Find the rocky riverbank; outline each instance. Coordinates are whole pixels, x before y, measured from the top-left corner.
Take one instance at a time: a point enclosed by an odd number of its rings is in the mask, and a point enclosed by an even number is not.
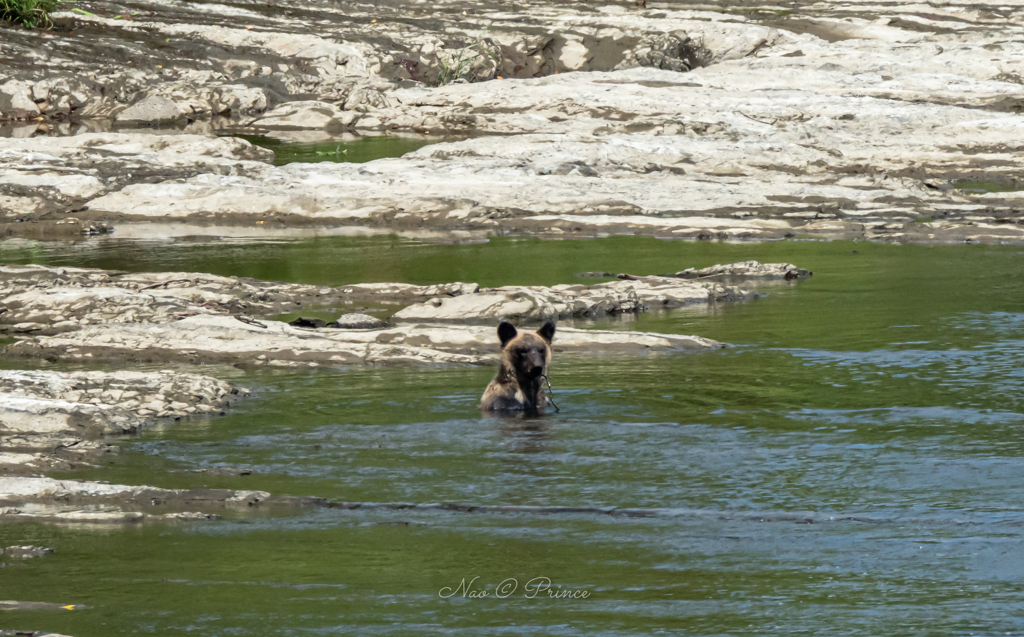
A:
[[[0,330],[21,339],[4,350],[6,356],[71,361],[218,363],[296,367],[360,363],[479,364],[495,361],[498,341],[493,326],[503,319],[525,324],[550,319],[593,318],[685,306],[701,306],[749,300],[760,295],[754,289],[678,277],[633,277],[595,285],[523,286],[483,289],[473,282],[423,286],[395,283],[358,284],[328,287],[278,283],[194,273],[137,273],[28,265],[0,267]],[[715,347],[719,344],[697,337],[562,328],[555,349],[562,352],[585,351],[667,350]],[[393,327],[370,329],[313,329],[268,318],[308,310],[350,312],[359,302],[391,308]],[[767,271],[778,281],[801,270],[787,264],[756,265],[751,281],[765,280]]]
[[[5,29],[0,54],[21,64],[0,70],[0,109],[22,137],[0,144],[0,233],[40,236],[92,232],[154,222],[279,228],[303,226],[580,236],[622,233],[705,239],[849,238],[919,242],[1017,242],[1024,239],[1018,151],[1024,99],[1021,8],[993,3],[945,3],[941,7],[860,3],[760,5],[593,4],[425,5],[403,2],[368,8],[283,4],[270,11],[255,5],[91,3],[88,15],[63,13],[53,34]],[[476,136],[361,165],[325,163],[271,166],[266,151],[215,134],[268,131],[324,139],[340,132],[423,132]],[[141,124],[161,127],[150,133],[101,133],[63,138],[30,137],[56,130],[125,130]],[[458,60],[472,60],[459,82],[438,86]],[[985,182],[978,188],[961,188],[966,179]]]
[[[211,516],[214,509],[253,507],[265,501],[285,501],[262,492],[219,490],[173,490],[44,478],[43,471],[69,471],[95,466],[119,450],[107,441],[110,436],[137,432],[144,426],[184,419],[218,416],[232,403],[249,392],[232,384],[204,376],[171,371],[153,372],[68,372],[5,370],[0,371],[0,523],[28,519],[47,522],[123,523],[159,519],[203,519]],[[161,506],[171,512],[145,513]]]

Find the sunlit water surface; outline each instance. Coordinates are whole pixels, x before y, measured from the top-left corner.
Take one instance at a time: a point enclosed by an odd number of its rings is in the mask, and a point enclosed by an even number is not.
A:
[[[571,358],[555,354],[552,375],[561,412],[536,420],[481,418],[475,407],[491,369],[359,368],[305,372],[210,370],[252,388],[254,395],[217,420],[187,422],[122,441],[124,452],[106,467],[73,477],[172,487],[228,487],[323,497],[346,502],[573,507],[582,511],[506,512],[313,509],[292,514],[260,514],[189,525],[95,529],[16,524],[0,526],[0,545],[35,544],[56,548],[56,554],[0,568],[0,599],[86,604],[87,610],[0,613],[0,627],[44,629],[78,636],[119,634],[314,635],[594,635],[685,634],[992,635],[1024,632],[1024,378],[1020,354],[1024,331],[1024,292],[1020,247],[935,247],[796,242],[732,245],[619,238],[574,242],[496,240],[484,244],[438,245],[381,237],[269,243],[132,243],[112,239],[65,245],[12,242],[0,245],[0,260],[138,270],[188,270],[322,284],[362,281],[477,281],[484,285],[578,283],[573,273],[592,270],[654,274],[736,260],[789,261],[816,272],[810,280],[770,288],[767,299],[700,312],[653,313],[594,326],[704,335],[733,345],[725,350],[695,355]],[[587,599],[552,598],[527,582],[549,577],[553,591],[587,591]],[[489,596],[470,599],[457,588],[464,579]]]

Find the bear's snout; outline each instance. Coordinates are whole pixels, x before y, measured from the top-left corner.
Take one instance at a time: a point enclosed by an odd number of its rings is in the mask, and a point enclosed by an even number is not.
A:
[[[522,368],[528,378],[535,379],[544,374],[544,357],[541,352],[531,350],[525,358]]]

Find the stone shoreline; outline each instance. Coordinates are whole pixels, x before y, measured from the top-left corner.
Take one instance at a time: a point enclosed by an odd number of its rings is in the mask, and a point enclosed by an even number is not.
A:
[[[275,503],[294,501],[287,496],[275,498],[266,493],[217,489],[172,490],[44,478],[42,472],[77,470],[95,466],[120,448],[105,441],[106,437],[137,432],[144,426],[183,419],[222,415],[230,403],[249,394],[245,389],[210,377],[167,370],[159,372],[69,372],[2,370],[0,374],[0,522],[31,520],[53,523],[126,523],[153,520],[183,520],[208,519],[214,509],[254,507],[268,501]],[[146,513],[127,509],[162,507],[172,509],[172,513]]]
[[[698,6],[527,2],[430,6],[399,0],[379,7],[312,7],[288,1],[269,12],[257,5],[135,3],[129,16],[61,14],[55,34],[5,29],[0,54],[23,64],[0,70],[0,110],[17,137],[0,143],[0,235],[49,237],[102,232],[130,223],[277,228],[315,227],[567,237],[623,233],[694,239],[767,240],[795,237],[913,242],[1021,242],[1024,238],[1024,198],[1018,166],[1024,104],[1022,8],[995,3],[951,2],[936,6],[868,3]],[[431,145],[402,157],[361,164],[295,164],[274,168],[266,151],[218,133],[268,133],[292,139],[325,139],[342,132],[459,135],[470,139]],[[444,65],[468,54],[475,62],[465,82],[436,86]],[[61,127],[92,132],[70,137],[32,137]],[[991,182],[979,191],[957,188],[962,179]],[[132,131],[138,125],[157,126],[151,135]]]

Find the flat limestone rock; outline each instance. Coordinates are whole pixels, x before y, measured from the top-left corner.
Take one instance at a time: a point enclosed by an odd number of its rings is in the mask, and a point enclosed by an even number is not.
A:
[[[284,366],[344,365],[353,363],[480,364],[483,340],[451,328],[421,343],[408,337],[411,326],[388,329],[382,321],[369,315],[345,315],[334,323],[344,330],[321,329],[321,319],[299,319],[290,325],[261,318],[255,319],[236,313],[243,309],[257,316],[274,315],[298,305],[311,308],[361,300],[379,303],[412,303],[393,316],[401,323],[493,323],[502,318],[517,321],[599,316],[754,298],[756,293],[715,282],[659,277],[616,281],[592,286],[510,287],[481,290],[477,284],[456,283],[421,286],[397,283],[371,283],[326,287],[268,282],[196,273],[125,273],[83,269],[47,268],[40,266],[0,266],[0,285],[10,293],[0,301],[0,328],[25,337],[4,350],[11,356],[151,362],[169,361]],[[86,408],[67,409],[47,401],[65,400],[60,396],[35,396],[8,402],[9,420],[51,422],[51,431],[66,429],[72,413]],[[614,341],[622,336],[600,338],[590,330],[594,347],[632,347],[640,341]],[[127,415],[117,417],[126,431],[138,428]],[[655,339],[653,347],[675,348],[671,342]],[[114,415],[117,407],[96,407]]]
[[[86,202],[104,194],[119,191],[138,181],[164,181],[211,173],[221,175],[260,174],[273,159],[273,153],[241,139],[200,135],[123,134],[83,132],[72,136],[5,139],[0,154],[0,209],[0,227],[6,234],[44,236],[61,236],[111,232],[113,219],[100,219],[87,207]],[[169,200],[165,208],[172,212],[177,204]],[[16,189],[17,196],[8,195],[10,187]]]
[[[241,321],[230,315],[199,315],[166,324],[110,324],[87,326],[74,332],[19,341],[4,350],[9,355],[58,357],[64,359],[88,358],[96,360],[175,361],[283,366],[288,367],[330,365],[398,363],[403,364],[481,364],[481,357],[418,347],[355,340],[347,337],[360,331],[297,328],[278,321]]]
[[[391,317],[396,321],[425,322],[456,322],[514,320],[538,321],[548,319],[586,318],[643,311],[652,308],[670,309],[689,305],[710,304],[721,301],[741,301],[756,298],[756,292],[710,282],[694,282],[671,277],[643,277],[592,285],[559,285],[548,287],[526,286],[512,286],[483,289],[479,293],[454,297],[440,297],[406,307]]]
[[[600,330],[558,327],[552,348],[559,355],[582,356],[606,354],[668,353],[684,351],[697,351],[719,349],[723,344],[713,340],[695,336],[615,330]],[[363,338],[405,344],[419,344],[455,351],[482,352],[496,361],[501,348],[495,325],[405,324],[394,328],[361,334]]]
[[[140,100],[117,115],[116,120],[120,122],[141,124],[161,122],[178,119],[182,114],[174,102],[161,96],[151,96]]]
[[[446,296],[457,296],[476,293],[479,289],[479,285],[475,283],[456,282],[452,283],[429,285],[417,285],[402,283],[371,283],[351,284],[338,286],[337,290],[348,298],[389,303],[411,302],[425,297]]]
[[[976,130],[965,128],[976,113],[960,107],[954,116],[963,122],[942,148],[985,147],[985,162],[959,152],[938,160],[934,130],[924,127],[913,152],[882,148],[810,148],[795,138],[768,145],[760,139],[759,125],[739,115],[727,122],[707,123],[717,134],[602,134],[593,139],[591,130],[484,137],[428,146],[399,158],[377,160],[369,164],[330,163],[292,164],[239,177],[205,174],[186,179],[136,185],[90,199],[90,214],[146,222],[195,219],[211,210],[237,222],[286,217],[296,224],[487,231],[563,236],[623,233],[686,238],[777,239],[793,236],[844,238],[885,238],[914,241],[943,240],[944,233],[1021,240],[1024,236],[1019,220],[1020,198],[1015,192],[974,195],[948,187],[949,180],[978,175],[1013,181],[1013,153],[1000,149],[1001,139],[991,135],[981,144]],[[653,72],[646,68],[622,79],[607,78],[606,84],[636,86]],[[901,121],[913,116],[909,113],[859,115],[857,122]],[[848,120],[835,120],[838,104],[812,120],[848,127]],[[691,98],[675,93],[659,106],[667,110]],[[910,144],[908,130],[893,131],[893,143]],[[990,124],[1007,135],[1015,120]],[[902,161],[877,166],[878,157],[902,156]],[[453,188],[451,174],[473,174]],[[603,99],[607,86],[594,87],[593,100]],[[735,134],[751,137],[739,146],[732,141]],[[866,129],[855,134],[869,140],[874,134]],[[938,116],[943,123],[955,118],[952,113]],[[766,121],[778,120],[782,114],[765,114]],[[655,76],[650,82],[669,82]]]
[[[77,467],[50,454],[38,453],[20,453],[0,452],[0,475],[38,475],[48,470],[70,470]],[[77,466],[89,466],[85,462]]]
[[[480,288],[477,284],[455,283],[422,286],[394,283],[372,283],[331,287],[266,281],[201,273],[170,272],[156,273],[128,273],[95,269],[54,267],[33,265],[0,265],[0,332],[20,334],[55,334],[92,324],[107,323],[164,323],[199,314],[224,313],[270,316],[309,307],[340,307],[358,300],[386,304],[406,303],[436,296],[454,296],[476,292]]]
[[[45,398],[28,397],[7,393],[0,393],[0,435],[7,433],[34,433],[49,434],[61,432],[78,432],[82,435],[110,435],[137,432],[141,426],[141,421],[119,406],[99,404],[95,405]]]
[[[0,370],[0,434],[43,434],[48,435],[68,433],[82,437],[136,432],[148,420],[220,413],[232,401],[248,393],[232,384],[205,376],[173,372],[58,372],[31,370]]]
[[[97,360],[138,361],[181,361],[298,367],[336,366],[354,364],[447,364],[476,365],[493,362],[500,348],[494,325],[407,324],[380,330],[350,330],[297,328],[278,321],[265,321],[258,324],[245,323],[229,316],[201,315],[162,325],[97,325],[64,334],[27,339],[8,347],[6,351],[11,356],[47,357],[69,360],[85,357]],[[717,342],[697,337],[620,331],[584,330],[565,328],[559,330],[555,345],[556,351],[592,353],[604,350],[630,352],[673,351],[722,347]],[[100,339],[104,342],[100,348],[89,344]]]
[[[10,81],[0,85],[0,119],[21,120],[38,117],[39,109],[32,96],[30,84],[24,82]]]
[[[229,296],[193,291],[154,290],[147,293],[112,287],[95,287],[85,288],[63,287],[65,288],[35,289],[8,295],[0,301],[0,306],[7,310],[0,317],[0,330],[15,333],[56,333],[92,323],[112,322],[129,323],[137,322],[162,323],[198,313],[210,312],[206,304],[223,307],[229,306],[237,299]]]

